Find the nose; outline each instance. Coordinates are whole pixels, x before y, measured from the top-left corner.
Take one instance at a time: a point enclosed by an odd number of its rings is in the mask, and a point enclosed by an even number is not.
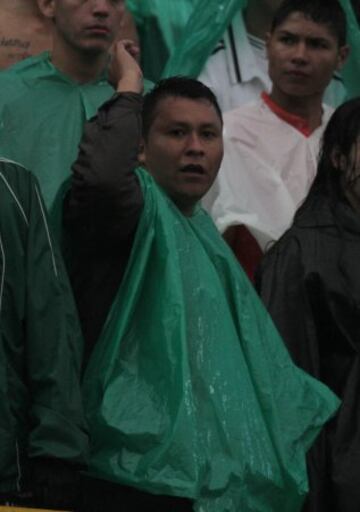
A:
[[[308,52],[306,43],[304,41],[300,41],[299,43],[294,46],[293,50],[292,59],[294,62],[301,63],[306,63],[308,60]]]
[[[106,17],[109,16],[109,0],[92,0],[92,13],[96,16]]]
[[[187,153],[193,155],[200,156],[204,154],[204,149],[202,141],[200,135],[195,132],[191,132],[188,137],[187,141],[187,145],[186,149]]]

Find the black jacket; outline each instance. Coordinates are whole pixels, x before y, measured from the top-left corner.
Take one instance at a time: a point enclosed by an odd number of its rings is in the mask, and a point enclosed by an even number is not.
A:
[[[311,455],[313,459],[310,466],[312,486],[308,510],[319,512],[358,512],[360,508],[360,419],[360,228],[360,216],[354,212],[342,197],[332,201],[329,195],[323,193],[306,203],[306,207],[301,208],[295,218],[294,224],[264,258],[257,277],[257,287],[296,364],[327,384],[343,401],[340,411],[335,421],[328,425]]]
[[[77,304],[85,341],[84,360],[85,365],[98,338],[124,273],[132,246],[134,235],[143,205],[143,198],[137,178],[134,172],[137,162],[141,133],[141,116],[142,96],[134,93],[117,94],[100,108],[97,116],[85,125],[84,134],[80,146],[78,158],[72,168],[72,177],[70,189],[64,201],[64,226],[65,254],[71,282]],[[119,140],[118,146],[114,149],[114,140]]]

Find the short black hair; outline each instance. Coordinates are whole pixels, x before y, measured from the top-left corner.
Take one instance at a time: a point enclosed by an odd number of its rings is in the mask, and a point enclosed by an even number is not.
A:
[[[276,28],[280,25],[294,12],[299,12],[311,20],[316,23],[322,24],[327,26],[331,32],[336,38],[340,47],[346,44],[346,16],[338,0],[284,0],[276,11],[273,18],[271,28],[271,32],[274,32]]]
[[[159,102],[168,97],[177,97],[195,100],[205,100],[213,105],[222,123],[223,124],[222,113],[215,95],[208,87],[201,82],[195,79],[182,76],[175,76],[159,81],[154,88],[144,96],[144,100],[142,114],[142,131],[144,139],[147,140],[150,129],[156,115],[156,110]]]

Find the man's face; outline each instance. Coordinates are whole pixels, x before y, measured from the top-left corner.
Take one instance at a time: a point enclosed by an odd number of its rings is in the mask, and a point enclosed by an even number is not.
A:
[[[278,100],[284,97],[301,97],[322,96],[325,89],[332,77],[335,70],[340,69],[347,56],[347,47],[339,47],[337,40],[330,30],[327,25],[317,23],[307,18],[301,12],[294,12],[268,36],[267,45],[269,64],[269,74],[273,83],[272,96]]]
[[[107,51],[119,32],[125,6],[124,0],[38,0],[44,14],[54,19],[55,24],[55,28],[59,36],[70,46],[78,50],[90,53],[100,54]]]
[[[194,100],[180,97],[168,97],[161,100],[156,108],[155,117],[144,145],[144,151],[143,156],[145,165],[157,182],[167,193],[184,214],[190,215],[197,201],[201,199],[211,186],[217,174],[223,154],[222,123],[213,105],[205,99]]]

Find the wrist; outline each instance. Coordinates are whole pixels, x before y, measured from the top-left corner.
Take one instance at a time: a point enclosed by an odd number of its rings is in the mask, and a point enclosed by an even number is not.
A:
[[[116,88],[117,92],[128,92],[141,93],[143,90],[143,78],[141,73],[135,73],[133,74],[128,74],[122,77],[118,82]]]

